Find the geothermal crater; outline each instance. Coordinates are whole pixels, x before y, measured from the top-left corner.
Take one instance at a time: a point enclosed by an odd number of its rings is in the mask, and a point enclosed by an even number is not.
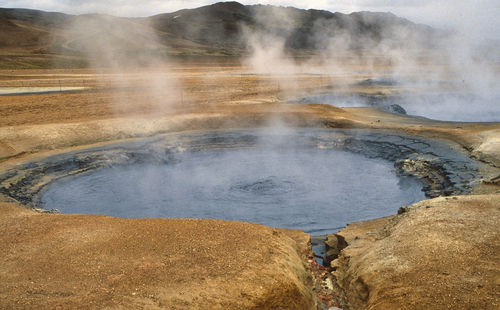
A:
[[[187,151],[173,155],[171,159],[162,164],[144,163],[102,169],[91,173],[52,185],[40,198],[44,208],[56,208],[65,213],[86,213],[103,214],[122,217],[140,217],[208,218],[245,221],[264,224],[273,227],[298,228],[310,233],[332,233],[349,222],[393,214],[401,204],[410,204],[425,198],[418,183],[410,180],[400,181],[394,173],[394,168],[387,162],[341,151],[307,148],[257,146],[250,149],[205,150],[195,152]]]
[[[17,167],[0,176],[0,191],[26,204],[47,209],[56,209],[64,213],[84,213],[136,218],[159,217],[188,218],[210,218],[254,222],[276,227],[301,229],[316,236],[331,233],[350,222],[395,214],[400,206],[411,204],[431,196],[466,193],[477,180],[478,165],[446,142],[417,138],[389,132],[306,129],[272,129],[266,129],[202,132],[174,134],[131,141],[80,151],[61,154]]]

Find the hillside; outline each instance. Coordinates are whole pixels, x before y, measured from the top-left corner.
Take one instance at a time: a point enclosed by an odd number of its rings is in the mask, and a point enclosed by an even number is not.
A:
[[[319,10],[305,10],[288,7],[279,7],[267,5],[252,5],[248,6],[235,2],[222,2],[216,4],[143,18],[124,18],[98,14],[74,15],[25,9],[12,9],[0,8],[0,66],[15,66],[22,55],[25,63],[37,57],[50,56],[71,61],[95,52],[100,53],[102,48],[112,46],[124,54],[131,53],[164,54],[180,56],[239,56],[251,50],[251,43],[256,38],[266,44],[270,41],[282,40],[285,48],[289,53],[306,52],[311,53],[328,48],[334,43],[343,42],[343,48],[355,49],[372,48],[381,42],[394,46],[402,45],[408,42],[428,44],[435,35],[435,31],[430,27],[413,23],[390,13],[358,12],[349,14],[335,13]]]
[[[376,44],[383,40],[397,41],[416,40],[423,42],[430,38],[434,33],[431,27],[416,24],[390,13],[366,12],[359,12],[348,14],[336,13],[320,10],[305,10],[288,7],[279,7],[267,5],[259,5],[245,6],[236,2],[226,2],[189,10],[183,10],[172,13],[156,15],[149,18],[154,28],[162,33],[195,42],[214,46],[246,49],[245,29],[263,33],[285,39],[287,48],[294,50],[313,50],[326,48],[325,43],[329,39],[338,36],[348,36],[351,42],[350,47],[355,48],[365,47],[367,41]]]

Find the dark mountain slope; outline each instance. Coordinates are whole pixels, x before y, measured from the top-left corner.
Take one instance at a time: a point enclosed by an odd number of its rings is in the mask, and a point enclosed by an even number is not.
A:
[[[5,55],[5,51],[22,50],[28,53],[67,55],[77,56],[86,54],[95,47],[112,46],[124,53],[165,53],[173,55],[240,55],[249,49],[249,38],[257,37],[264,45],[275,40],[282,40],[288,52],[305,51],[312,52],[329,47],[334,42],[344,42],[344,49],[372,48],[381,42],[394,46],[405,45],[409,43],[427,45],[436,38],[436,31],[427,26],[415,24],[390,13],[359,12],[350,14],[335,13],[319,10],[305,10],[289,7],[279,7],[267,5],[258,5],[246,6],[236,2],[222,2],[216,4],[143,18],[125,18],[96,14],[91,14],[76,16],[59,13],[22,9],[0,9],[0,47]]]
[[[389,13],[357,12],[348,15],[319,10],[305,10],[265,5],[244,6],[236,2],[225,2],[195,9],[185,10],[153,16],[149,18],[153,27],[162,32],[196,42],[216,46],[221,46],[244,49],[246,41],[244,29],[279,37],[286,39],[286,46],[291,49],[307,49],[312,50],[325,47],[325,41],[339,35],[348,36],[353,49],[365,46],[367,41],[376,44],[384,40],[395,44],[399,41],[412,40],[421,43],[429,42],[434,34],[433,28],[422,25],[418,25]]]

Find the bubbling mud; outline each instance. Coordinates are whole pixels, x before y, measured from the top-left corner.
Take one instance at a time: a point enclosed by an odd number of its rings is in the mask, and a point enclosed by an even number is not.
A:
[[[300,229],[313,234],[325,234],[333,232],[350,222],[363,220],[394,214],[400,206],[410,204],[425,198],[419,182],[411,178],[397,176],[391,163],[381,159],[373,159],[336,149],[326,149],[312,143],[300,144],[294,134],[257,137],[252,144],[233,148],[230,136],[221,135],[206,141],[208,145],[216,143],[220,147],[186,151],[170,154],[168,160],[161,163],[141,162],[130,165],[121,165],[109,167],[68,179],[62,179],[48,187],[41,197],[41,204],[48,209],[55,208],[64,213],[83,213],[135,218],[167,217],[172,218],[202,218],[247,221],[278,227]]]
[[[335,231],[349,222],[395,214],[400,207],[430,197],[467,194],[483,179],[482,164],[467,156],[458,145],[441,140],[426,139],[383,130],[262,128],[239,130],[221,130],[164,134],[153,137],[119,141],[110,144],[56,154],[36,161],[23,163],[0,172],[0,193],[23,204],[46,212],[87,213],[136,218],[153,217],[176,217],[209,218],[255,222],[271,226],[302,229],[315,235],[327,234]]]

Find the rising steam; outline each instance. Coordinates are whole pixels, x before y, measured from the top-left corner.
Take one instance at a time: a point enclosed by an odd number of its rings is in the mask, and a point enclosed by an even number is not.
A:
[[[146,20],[139,22],[132,21],[107,15],[90,14],[78,16],[71,21],[63,35],[61,47],[65,52],[75,54],[84,57],[92,69],[100,73],[102,87],[113,87],[116,91],[115,106],[117,113],[131,111],[148,114],[168,111],[171,106],[179,102],[179,86],[169,67],[170,62],[156,32]]]
[[[477,25],[481,21],[475,16],[462,16],[464,21],[461,27],[451,30],[434,29],[413,23],[390,14],[362,12],[342,16],[335,20],[319,17],[312,26],[314,36],[306,38],[315,48],[314,52],[309,51],[307,61],[303,56],[299,62],[291,57],[290,46],[295,42],[290,42],[301,22],[295,9],[260,6],[256,6],[254,13],[260,27],[250,29],[243,25],[245,40],[248,44],[250,53],[244,62],[254,73],[273,75],[278,79],[280,75],[293,75],[299,73],[315,73],[326,74],[334,78],[339,75],[356,71],[375,80],[393,80],[403,91],[391,94],[395,96],[392,102],[402,106],[411,114],[442,120],[469,121],[500,121],[500,115],[500,82],[499,58],[500,44],[482,35],[483,27]],[[353,102],[352,97],[349,101],[349,106],[367,106],[365,101]],[[344,102],[330,100],[324,103],[343,106]],[[473,10],[463,12],[463,15],[478,13]],[[333,78],[332,85],[336,84]]]

